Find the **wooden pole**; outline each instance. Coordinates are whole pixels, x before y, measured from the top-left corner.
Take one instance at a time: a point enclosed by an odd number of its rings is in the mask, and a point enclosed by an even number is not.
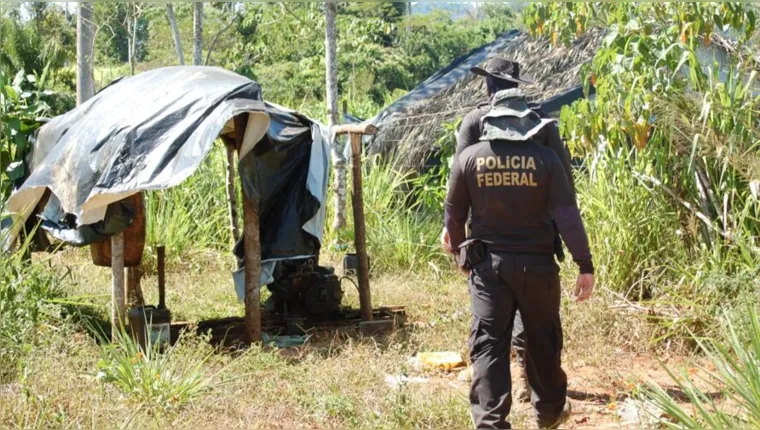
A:
[[[228,205],[228,213],[230,220],[230,225],[233,247],[240,236],[238,220],[238,209],[237,192],[235,184],[236,175],[235,172],[235,151],[233,147],[229,145],[225,145],[227,154],[226,171],[226,178]]]
[[[355,235],[355,246],[357,255],[359,259],[359,284],[360,306],[363,321],[372,321],[373,317],[370,286],[369,283],[369,270],[368,257],[366,247],[366,228],[364,215],[363,192],[362,165],[362,148],[361,141],[362,135],[357,133],[349,133],[352,152],[352,201],[354,219]]]
[[[117,338],[118,331],[124,329],[124,319],[126,315],[125,281],[124,260],[124,233],[120,233],[111,237],[111,256],[112,278],[112,325],[111,332],[113,341]]]
[[[244,229],[243,233],[244,237],[245,295],[245,329],[246,337],[249,342],[260,342],[262,338],[261,321],[260,288],[261,266],[261,252],[259,228],[259,217],[252,201],[243,192]]]
[[[349,134],[352,153],[352,177],[353,181],[352,192],[352,202],[355,230],[355,246],[357,255],[359,259],[359,284],[360,306],[363,321],[372,321],[373,317],[370,284],[369,285],[369,264],[366,246],[366,228],[364,214],[362,168],[362,146],[361,139],[363,135],[375,135],[378,129],[372,124],[346,124],[333,128],[336,137],[345,134]]]

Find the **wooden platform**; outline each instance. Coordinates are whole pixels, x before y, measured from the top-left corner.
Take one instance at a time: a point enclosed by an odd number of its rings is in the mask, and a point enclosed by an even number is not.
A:
[[[262,310],[262,331],[270,335],[299,335],[316,331],[339,330],[352,330],[367,335],[381,334],[391,332],[402,326],[406,320],[405,308],[401,306],[394,307],[384,307],[373,309],[373,321],[365,322],[361,320],[361,311],[352,309],[343,309],[339,318],[327,320],[310,320],[298,317],[284,318],[278,315],[274,315]],[[196,324],[185,322],[174,322],[171,327],[171,335],[172,343],[178,339],[181,332],[192,327],[200,334],[206,334],[211,332],[211,343],[217,345],[232,345],[243,342],[245,337],[245,321],[243,317],[230,317],[219,319],[203,321]]]

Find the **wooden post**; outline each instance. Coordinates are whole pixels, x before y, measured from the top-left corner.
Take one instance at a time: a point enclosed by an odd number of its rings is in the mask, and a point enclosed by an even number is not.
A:
[[[260,288],[261,266],[261,252],[259,228],[259,216],[251,200],[243,192],[244,232],[243,230],[244,242],[245,289],[245,329],[246,337],[249,342],[260,342],[262,338],[261,321]]]
[[[359,284],[360,306],[363,321],[372,321],[373,317],[370,284],[369,286],[369,265],[366,244],[366,228],[364,214],[362,168],[362,144],[361,139],[363,135],[372,135],[376,133],[376,127],[369,125],[347,125],[336,127],[335,132],[336,136],[343,134],[349,134],[352,153],[351,163],[352,167],[352,203],[354,219],[356,252],[359,259]]]
[[[112,327],[111,329],[112,339],[115,340],[119,331],[124,329],[124,319],[126,315],[125,281],[124,264],[124,233],[120,233],[111,237],[111,256],[112,278]]]
[[[245,307],[245,335],[248,342],[260,342],[262,338],[260,293],[261,267],[261,255],[259,214],[253,202],[246,194],[243,186],[243,234],[244,256],[245,291],[244,299]],[[240,151],[244,139],[248,115],[239,115],[234,118],[235,130],[235,146],[240,159]]]
[[[230,220],[230,225],[233,247],[240,237],[238,221],[238,213],[237,192],[235,184],[236,175],[235,172],[235,149],[230,145],[225,144],[227,156],[226,169],[226,178],[228,205],[228,213]]]

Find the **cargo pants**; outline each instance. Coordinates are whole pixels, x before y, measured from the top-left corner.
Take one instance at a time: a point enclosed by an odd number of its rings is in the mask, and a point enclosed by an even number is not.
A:
[[[473,379],[470,397],[472,418],[476,428],[511,428],[507,419],[512,403],[510,363],[510,346],[516,311],[520,311],[524,328],[526,373],[532,391],[531,402],[536,411],[539,427],[549,426],[559,418],[565,405],[567,390],[567,377],[561,367],[561,355],[563,340],[560,316],[560,292],[559,268],[551,255],[504,253],[486,253],[485,258],[472,267],[469,284],[473,317],[469,341],[470,355],[473,366]]]

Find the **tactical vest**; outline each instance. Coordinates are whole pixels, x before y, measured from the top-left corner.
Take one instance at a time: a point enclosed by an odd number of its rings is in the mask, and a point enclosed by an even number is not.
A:
[[[552,119],[545,119],[530,108],[525,97],[519,89],[508,89],[497,92],[493,97],[489,111],[481,119],[481,140],[486,141],[502,140],[509,141],[525,141],[529,140],[549,124],[556,121]]]

